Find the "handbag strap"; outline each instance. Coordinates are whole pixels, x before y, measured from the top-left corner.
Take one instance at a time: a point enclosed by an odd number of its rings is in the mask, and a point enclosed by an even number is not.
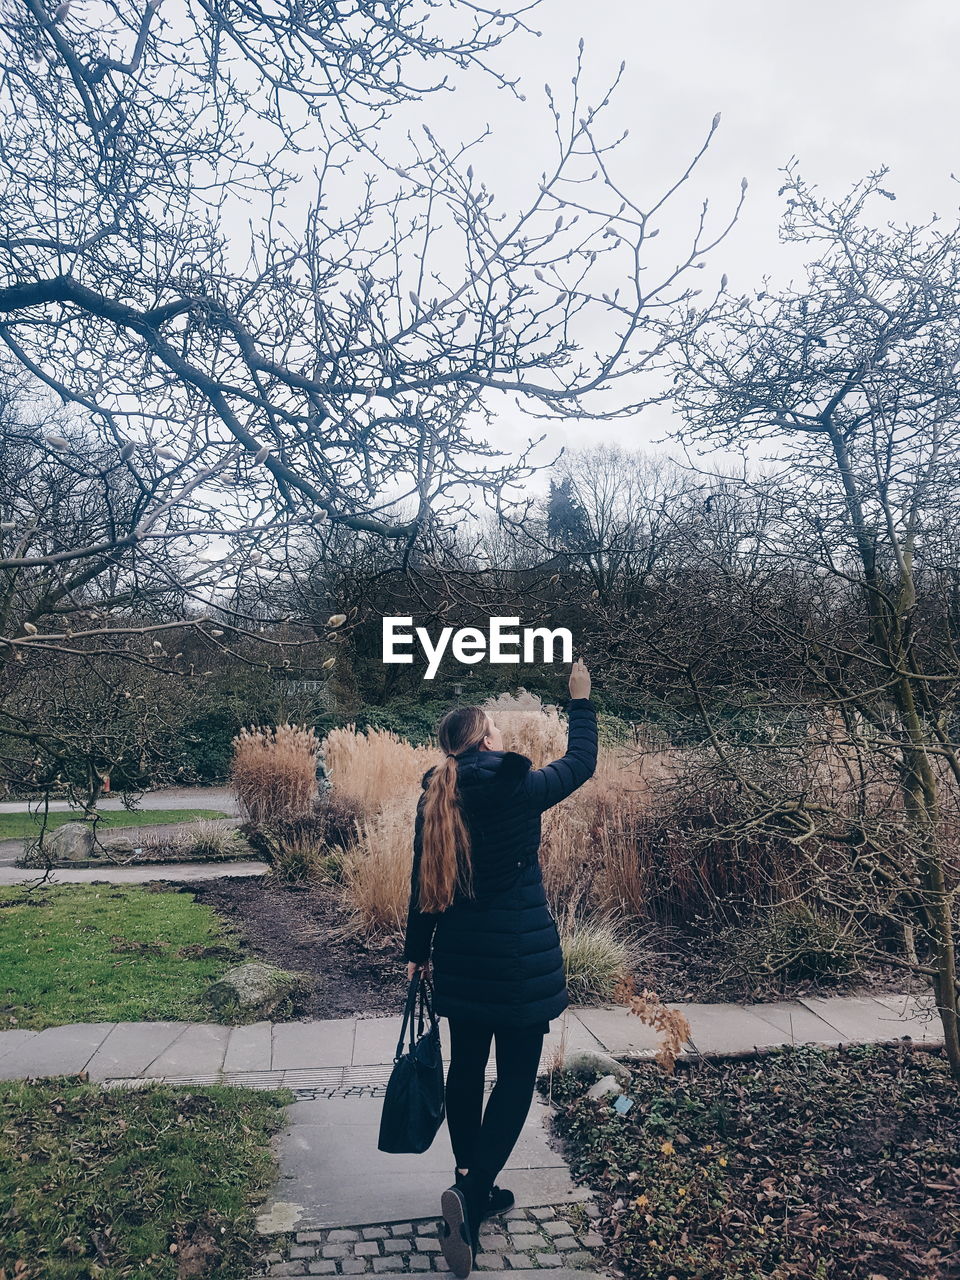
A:
[[[429,1015],[432,1029],[438,1027],[438,1021],[433,1006],[431,995],[432,988],[429,978],[419,970],[415,970],[410,980],[404,1011],[402,1024],[395,1057],[395,1063],[404,1053],[403,1045],[409,1019],[409,1051],[413,1052],[415,1045],[415,1037],[414,1024],[417,1023],[417,1036],[423,1036],[425,1029],[425,1013]]]
[[[423,1036],[425,1028],[425,1007],[431,1019],[431,1027],[436,1021],[430,996],[430,981],[425,973],[422,977],[419,989],[418,1026],[418,1036]]]
[[[410,1050],[414,1048],[413,1033],[413,1022],[414,1012],[421,974],[419,970],[415,970],[410,980],[404,1010],[402,1024],[394,1061],[398,1061],[404,1052],[403,1046],[408,1020],[410,1021]]]

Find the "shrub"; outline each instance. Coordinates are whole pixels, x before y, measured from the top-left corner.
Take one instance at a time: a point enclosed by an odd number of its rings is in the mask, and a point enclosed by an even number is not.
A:
[[[834,917],[815,910],[801,903],[773,904],[762,909],[750,918],[718,927],[714,931],[718,953],[724,957],[728,970],[747,980],[755,993],[781,993],[789,984],[806,980],[826,980],[856,972],[864,943],[859,935]]]
[[[343,850],[355,842],[362,811],[356,802],[328,795],[316,800],[311,813],[293,817],[275,819],[271,822],[247,828],[248,839],[252,847],[270,863],[276,877],[286,883],[298,882],[320,874],[327,874],[336,879],[340,879]]]
[[[617,988],[632,977],[631,972],[636,959],[635,946],[621,922],[612,915],[585,918],[557,919],[568,991],[572,1002],[612,999]]]
[[[274,728],[258,726],[243,729],[233,740],[234,753],[231,768],[231,784],[239,805],[253,823],[259,825],[277,818],[295,816],[309,811],[316,791],[318,741],[313,730],[305,726],[281,724]]]

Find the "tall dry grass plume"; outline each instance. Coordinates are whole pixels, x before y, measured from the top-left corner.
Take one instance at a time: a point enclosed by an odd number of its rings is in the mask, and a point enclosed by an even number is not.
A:
[[[415,745],[391,731],[379,728],[369,728],[359,733],[354,724],[330,730],[320,746],[321,758],[335,792],[358,802],[368,815],[377,814],[386,798],[402,795],[417,797],[421,789],[421,779],[427,769],[438,762],[438,750],[436,746]]]
[[[250,821],[258,825],[279,818],[296,816],[309,811],[317,789],[317,757],[320,744],[313,729],[304,725],[281,724],[275,727],[256,725],[244,728],[232,739],[233,753],[230,774],[231,787],[241,810]]]
[[[505,749],[523,754],[530,758],[535,769],[563,755],[566,747],[566,725],[557,707],[552,705],[544,706],[540,698],[522,689],[516,695],[504,694],[488,699],[480,705],[503,735]]]
[[[409,899],[413,829],[417,802],[407,795],[401,794],[388,799],[382,807],[359,820],[357,841],[344,850],[340,860],[340,879],[347,918],[340,935],[382,936],[386,938],[399,938],[405,926]]]

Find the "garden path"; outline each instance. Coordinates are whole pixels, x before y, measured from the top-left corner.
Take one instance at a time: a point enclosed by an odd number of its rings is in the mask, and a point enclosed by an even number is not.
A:
[[[234,826],[240,820],[235,799],[230,789],[223,787],[210,788],[170,788],[145,793],[137,802],[137,809],[146,811],[159,810],[210,810],[228,815],[227,819],[217,820],[219,826]],[[0,884],[18,883],[32,877],[19,875],[12,865],[22,854],[25,842],[22,837],[0,839]],[[114,829],[117,835],[136,834],[143,838],[153,833],[174,836],[193,824],[175,823],[147,824],[128,830]],[[22,813],[37,812],[36,801],[17,800],[0,802],[0,813]],[[105,812],[118,812],[124,808],[119,795],[106,795],[98,803],[98,810]],[[74,807],[64,800],[50,802],[49,812],[65,812]],[[63,882],[69,882],[73,877],[73,871]],[[112,878],[101,874],[99,879]]]
[[[262,876],[269,870],[267,864],[253,859],[238,861],[187,863],[159,863],[122,866],[110,865],[76,868],[56,868],[49,873],[49,883],[145,883],[162,880],[179,881],[205,880],[225,876]],[[19,868],[0,859],[0,885],[28,884],[39,880],[42,875],[40,870]]]
[[[209,809],[218,810],[227,815],[236,815],[238,811],[233,793],[228,787],[179,787],[153,790],[143,793],[137,801],[136,808],[146,810]],[[36,801],[20,800],[0,801],[0,813],[26,813],[36,811]],[[124,808],[119,794],[107,794],[98,803],[98,809],[105,811],[118,811]],[[65,800],[54,800],[49,803],[50,812],[63,812],[73,807]]]
[[[425,1272],[448,1274],[437,1237],[439,1194],[452,1180],[454,1162],[445,1125],[422,1155],[384,1154],[377,1149],[380,1110],[400,1031],[400,1015],[231,1027],[188,1023],[102,1023],[0,1032],[0,1080],[86,1071],[91,1079],[128,1088],[153,1080],[188,1086],[212,1083],[289,1088],[296,1094],[278,1143],[279,1179],[257,1220],[264,1244],[260,1275],[296,1277],[368,1274],[390,1278]],[[602,1239],[591,1223],[598,1213],[590,1188],[576,1185],[561,1154],[550,1144],[550,1104],[535,1097],[523,1132],[499,1180],[516,1195],[514,1209],[485,1223],[477,1270],[520,1272],[513,1280],[547,1269],[560,1280],[611,1276],[601,1259]],[[929,997],[887,996],[812,998],[761,1004],[677,1004],[692,1026],[684,1055],[746,1053],[794,1041],[831,1045],[895,1040],[905,1036],[930,1045],[942,1042]],[[622,1006],[570,1006],[545,1041],[541,1067],[546,1070],[562,1036],[566,1051],[588,1048],[627,1058],[651,1058],[657,1042],[653,1031]],[[443,1058],[449,1062],[448,1027],[440,1018]],[[486,1088],[493,1087],[495,1066],[488,1062]]]

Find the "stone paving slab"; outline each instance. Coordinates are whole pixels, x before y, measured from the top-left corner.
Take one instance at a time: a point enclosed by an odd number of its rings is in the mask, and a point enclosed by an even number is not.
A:
[[[355,1035],[352,1057],[352,1064],[393,1063],[402,1024],[402,1014],[392,1017],[364,1017],[355,1019]],[[598,1049],[603,1047],[598,1039],[584,1024],[579,1015],[581,1011],[570,1008],[553,1021],[550,1031],[545,1037],[541,1062],[549,1061],[565,1033],[565,1053],[583,1049]],[[446,1063],[450,1058],[450,1045],[449,1024],[446,1018],[440,1018],[441,1056]],[[495,1042],[491,1041],[489,1061],[495,1062]],[[409,1026],[405,1038],[405,1048],[409,1041]],[[591,1013],[589,1009],[583,1008],[582,1012]]]
[[[222,1066],[225,1073],[232,1072],[270,1071],[272,1061],[272,1024],[266,1020],[257,1023],[232,1028],[230,1034]]]
[[[604,1050],[611,1054],[652,1054],[658,1047],[659,1039],[655,1030],[646,1024],[624,1007],[604,1006],[599,1008],[578,1010],[577,1017],[582,1026],[596,1039]]]
[[[571,1053],[581,1050],[602,1050],[603,1046],[598,1038],[589,1028],[581,1015],[592,1012],[588,1006],[571,1005],[556,1019],[552,1021],[549,1032],[544,1039],[544,1051],[540,1062],[551,1061],[554,1053],[563,1039],[565,1053]]]
[[[921,996],[909,995],[880,995],[872,997],[901,1020],[903,1028],[895,1031],[896,1036],[909,1034],[913,1039],[927,1043],[942,1043],[943,1037],[942,1026],[933,994]]]
[[[12,1029],[0,1032],[0,1060],[5,1055],[35,1039],[39,1034],[37,1030],[21,1029]]]
[[[350,1062],[368,1064],[387,1064],[393,1062],[402,1025],[402,1013],[394,1017],[365,1017],[355,1019],[355,1033]],[[442,1057],[449,1058],[449,1031],[446,1019],[440,1018]],[[409,1041],[409,1025],[405,1037],[405,1048]],[[413,1033],[416,1038],[417,1028],[415,1024]]]
[[[155,1023],[116,1023],[89,1061],[87,1067],[91,1080],[102,1080],[118,1077],[137,1077],[145,1074],[151,1063],[161,1055],[186,1031],[190,1024],[183,1022],[159,1022]]]
[[[80,1073],[84,1068],[113,1028],[113,1023],[83,1023],[47,1028],[0,1058],[0,1079],[24,1078],[28,1076],[48,1076]]]
[[[849,1037],[845,1036],[818,1014],[799,1001],[784,1001],[754,1004],[750,1006],[751,1012],[766,1021],[779,1032],[779,1042],[786,1044],[808,1043],[826,1045],[849,1043]]]
[[[892,1040],[905,1035],[934,1041],[942,1035],[942,1030],[932,1023],[925,1029],[915,1017],[900,1018],[899,1011],[872,997],[805,997],[801,1002],[850,1041],[865,1042]]]
[[[717,1004],[690,1003],[681,1005],[674,1004],[669,1007],[683,1011],[690,1024],[690,1043],[698,1053],[725,1053],[773,1046],[782,1043],[783,1036],[770,1022],[758,1016],[748,1007],[737,1004]]]
[[[258,1218],[258,1229],[264,1234],[352,1224],[403,1220],[437,1213],[441,1191],[452,1182],[455,1163],[446,1126],[442,1124],[430,1148],[422,1154],[383,1153],[377,1145],[383,1101],[375,1096],[298,1101],[288,1108],[286,1128],[278,1140],[281,1180]],[[548,1145],[545,1124],[550,1109],[535,1097],[524,1127],[502,1174],[520,1206],[567,1202],[591,1196],[587,1188],[575,1188],[563,1158]]]
[[[110,866],[74,869],[55,869],[49,873],[47,883],[144,883],[163,880],[186,881],[224,877],[264,876],[270,868],[264,862],[249,859],[235,862],[175,863],[117,867]],[[24,869],[0,864],[0,885],[12,885],[37,881],[44,873],[36,869]]]
[[[183,1032],[149,1064],[141,1074],[149,1078],[192,1074],[219,1073],[222,1067],[231,1028],[215,1024],[187,1024]]]
[[[347,1019],[307,1021],[292,1023],[277,1023],[273,1027],[272,1069],[279,1070],[294,1067],[328,1067],[349,1065],[354,1061],[353,1052],[355,1029],[358,1019]],[[396,1023],[395,1019],[383,1020]]]

